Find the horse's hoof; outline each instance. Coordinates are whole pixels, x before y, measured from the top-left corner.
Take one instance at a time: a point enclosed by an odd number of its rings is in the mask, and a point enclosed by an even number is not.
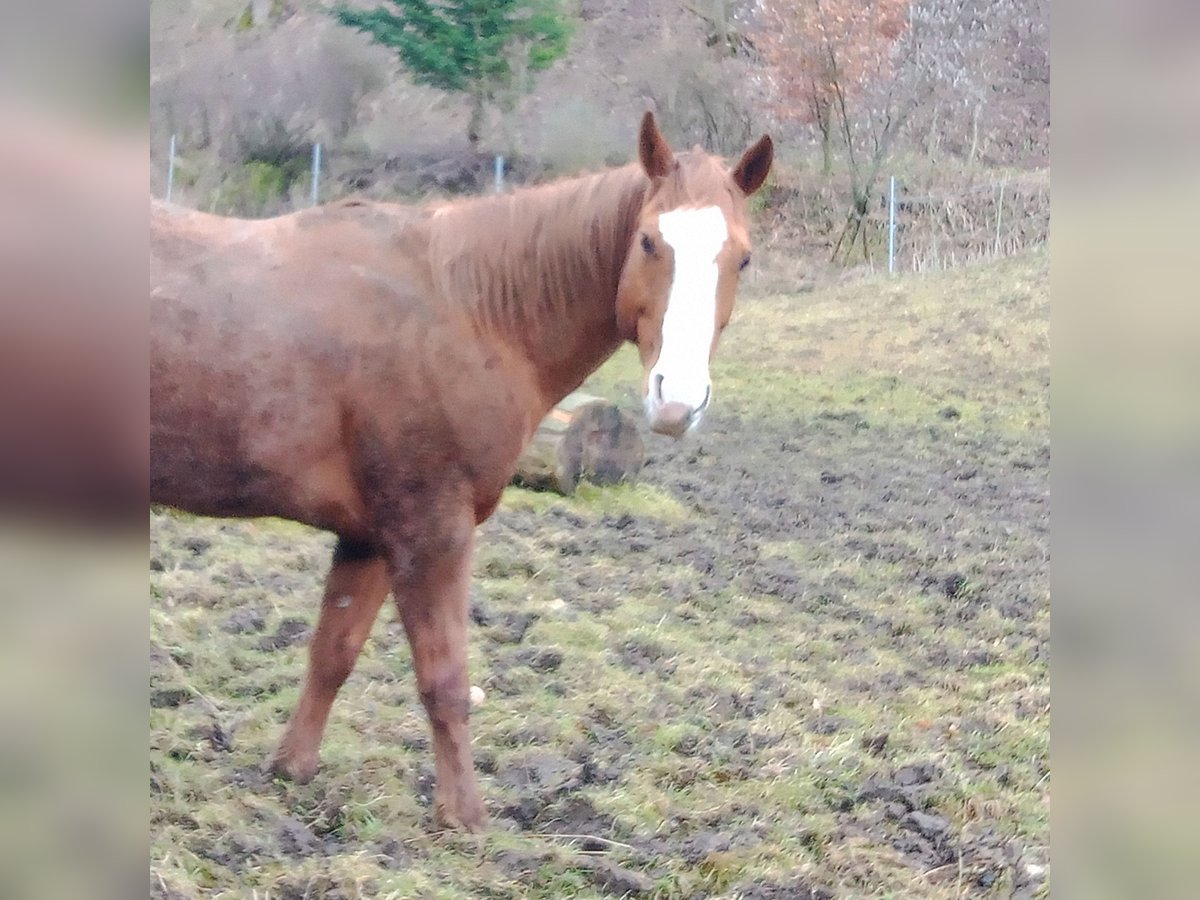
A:
[[[264,770],[270,775],[304,785],[313,779],[319,767],[319,758],[315,757],[307,759],[294,759],[278,752],[264,764]]]
[[[477,802],[467,809],[456,812],[448,809],[443,803],[439,802],[436,807],[435,818],[435,823],[439,829],[447,830],[460,831],[472,834],[479,834],[485,831],[487,826],[487,814],[481,802]]]

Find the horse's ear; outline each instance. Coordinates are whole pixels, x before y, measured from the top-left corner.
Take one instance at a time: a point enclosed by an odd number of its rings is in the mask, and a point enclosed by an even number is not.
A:
[[[676,166],[674,155],[658,127],[652,111],[647,111],[642,118],[639,139],[639,155],[641,163],[648,176],[652,178],[662,177],[670,173]]]
[[[764,135],[746,151],[731,173],[732,179],[747,197],[760,188],[769,173],[773,159],[773,142],[769,135]]]

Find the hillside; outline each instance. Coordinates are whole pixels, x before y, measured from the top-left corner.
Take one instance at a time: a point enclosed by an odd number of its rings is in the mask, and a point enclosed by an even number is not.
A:
[[[829,174],[820,171],[819,133],[798,110],[779,107],[769,88],[771,75],[756,50],[758,5],[744,0],[576,0],[562,4],[574,29],[568,53],[513,99],[511,114],[493,112],[477,151],[466,144],[467,105],[462,98],[415,85],[388,51],[332,21],[329,3],[316,0],[152,0],[151,192],[165,193],[169,138],[176,134],[178,151],[173,197],[186,204],[227,214],[271,215],[308,203],[312,142],[323,143],[323,200],[355,192],[388,200],[491,190],[494,154],[507,156],[509,185],[629,161],[638,117],[645,108],[655,109],[668,136],[681,148],[697,142],[714,151],[733,155],[761,132],[771,131],[780,149],[764,238],[782,241],[792,255],[828,256],[849,208],[850,187],[844,147]],[[899,175],[906,198],[902,206],[927,246],[931,233],[945,237],[946,253],[914,256],[909,265],[942,267],[981,255],[983,231],[1000,231],[989,248],[1009,253],[1041,244],[1048,226],[1049,69],[1048,8],[1044,0],[1006,0],[988,4],[922,0],[928,33],[913,72],[924,87],[893,142],[869,212],[876,250],[887,175]],[[858,126],[859,156],[870,147],[873,113],[864,105]],[[729,43],[716,45],[715,10],[724,10]],[[1017,206],[996,218],[1001,183]],[[1024,218],[1029,224],[1011,235],[1008,229]]]

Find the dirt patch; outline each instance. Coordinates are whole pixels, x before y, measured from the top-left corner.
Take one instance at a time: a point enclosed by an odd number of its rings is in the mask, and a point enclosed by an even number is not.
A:
[[[283,620],[272,635],[262,638],[258,643],[258,648],[263,651],[272,652],[287,648],[307,641],[311,634],[311,630],[308,622],[302,619],[294,618],[289,618]]]
[[[619,897],[639,897],[647,895],[653,890],[654,882],[649,876],[617,864],[608,859],[583,857],[578,860],[577,865],[589,874],[591,882],[608,894]]]
[[[823,888],[813,886],[805,880],[798,879],[793,881],[784,883],[751,884],[735,888],[733,896],[741,900],[834,900],[835,894]]]

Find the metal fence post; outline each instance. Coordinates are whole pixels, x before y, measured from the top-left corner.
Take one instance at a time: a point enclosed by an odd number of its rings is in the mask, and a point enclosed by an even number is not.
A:
[[[313,144],[312,167],[311,205],[315,206],[318,202],[319,192],[319,182],[321,162],[321,144],[319,142]]]
[[[166,190],[166,201],[170,202],[172,198],[176,149],[176,135],[172,134],[170,138],[168,168]]]
[[[495,193],[502,193],[504,185],[504,157],[500,155],[495,156],[494,173],[494,181]]]
[[[997,212],[996,227],[993,254],[999,256],[1000,252],[1001,228],[1005,188],[1006,182],[1001,180],[997,205]]]
[[[889,274],[893,274],[895,270],[895,176],[890,176],[889,201],[888,251],[888,270]]]

